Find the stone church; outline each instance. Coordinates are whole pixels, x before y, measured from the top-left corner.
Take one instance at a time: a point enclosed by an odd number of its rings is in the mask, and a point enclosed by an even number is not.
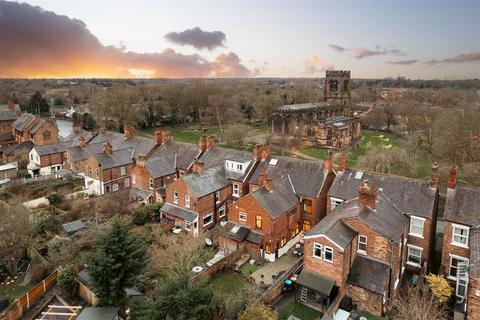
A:
[[[361,127],[359,118],[354,115],[350,99],[350,71],[326,71],[326,77],[324,87],[324,102],[287,105],[275,108],[271,120],[271,130],[270,141],[273,143],[290,143],[307,146],[339,149],[354,145],[360,139],[361,133]]]

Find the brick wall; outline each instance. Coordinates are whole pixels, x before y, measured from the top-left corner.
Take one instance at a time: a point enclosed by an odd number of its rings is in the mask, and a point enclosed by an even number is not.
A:
[[[62,152],[57,153],[48,155],[44,155],[40,157],[40,161],[41,167],[45,167],[53,165],[62,165],[64,161],[65,157],[64,153]]]
[[[431,219],[426,219],[424,223],[424,228],[423,239],[415,236],[407,235],[407,243],[416,246],[423,248],[422,255],[422,266],[424,262],[429,262],[430,254],[431,254],[430,250],[433,250],[432,237],[432,233],[435,230]]]
[[[347,283],[346,290],[346,295],[352,298],[354,304],[357,304],[358,308],[362,310],[366,310],[375,315],[381,316],[383,311],[383,298],[382,296],[362,288],[348,284]]]
[[[480,278],[476,277],[471,277],[469,281],[468,298],[467,314],[468,320],[480,320],[480,297],[475,293],[480,293]]]
[[[459,247],[451,244],[452,240],[452,234],[453,230],[452,226],[452,222],[445,220],[444,223],[444,229],[443,248],[442,253],[441,268],[440,272],[444,273],[445,275],[449,275],[450,261],[450,254],[467,258],[469,258],[470,254],[470,250],[466,248]]]
[[[30,140],[34,140],[33,141],[36,145],[40,145],[55,144],[59,142],[58,135],[58,129],[55,127],[53,125],[50,121],[47,121],[37,130],[33,136],[33,139],[28,139],[24,141]],[[47,136],[43,134],[48,133]]]

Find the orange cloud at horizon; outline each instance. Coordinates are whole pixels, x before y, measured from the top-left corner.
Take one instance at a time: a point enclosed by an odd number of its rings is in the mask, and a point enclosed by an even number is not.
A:
[[[197,54],[186,55],[168,48],[161,52],[151,53],[143,53],[127,52],[111,46],[105,46],[90,32],[82,21],[58,15],[24,3],[6,2],[0,1],[0,77],[7,78],[63,78],[86,77],[128,78],[141,77],[169,77],[173,78],[190,77],[248,77],[254,74],[242,64],[240,58],[233,52],[219,54],[213,61],[207,60]]]

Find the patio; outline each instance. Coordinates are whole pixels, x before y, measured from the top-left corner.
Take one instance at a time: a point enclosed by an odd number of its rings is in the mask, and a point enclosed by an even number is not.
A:
[[[289,269],[296,263],[299,258],[298,256],[294,256],[288,253],[279,258],[274,262],[267,262],[259,267],[256,271],[252,273],[250,277],[254,280],[256,284],[262,284],[270,285],[274,282],[276,277],[285,271]]]

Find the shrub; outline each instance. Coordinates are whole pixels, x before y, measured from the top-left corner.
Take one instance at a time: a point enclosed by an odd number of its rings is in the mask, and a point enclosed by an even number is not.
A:
[[[49,215],[41,215],[35,227],[35,230],[37,234],[44,234],[48,232],[50,232],[54,234],[58,234],[61,230],[62,226],[62,224],[59,218],[55,216]]]
[[[76,274],[74,268],[70,266],[61,270],[61,271],[58,277],[58,283],[61,288],[70,295],[72,295],[73,296],[76,292],[77,287]]]
[[[61,195],[57,193],[52,193],[46,197],[50,204],[50,205],[54,206],[58,206],[61,203],[62,199],[62,195]]]
[[[132,222],[136,225],[145,225],[150,220],[149,215],[146,210],[136,210],[133,217]]]

